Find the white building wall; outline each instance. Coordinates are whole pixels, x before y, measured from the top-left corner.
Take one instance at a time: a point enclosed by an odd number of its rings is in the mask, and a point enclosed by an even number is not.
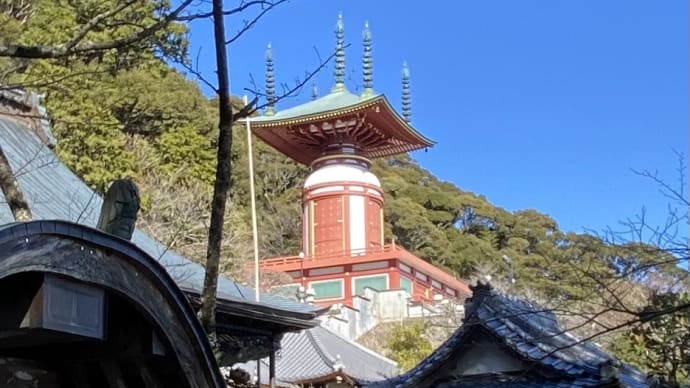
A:
[[[373,301],[375,311],[374,314],[380,322],[399,320],[403,319],[406,315],[408,296],[407,292],[404,290],[396,290],[376,291],[367,288],[365,291],[365,296]]]
[[[311,233],[310,228],[310,216],[309,205],[305,204],[303,207],[302,230],[303,228],[302,235],[302,252],[307,255],[311,254],[309,237]]]
[[[304,188],[306,189],[312,186],[328,183],[341,182],[355,182],[373,185],[377,187],[381,187],[379,179],[365,167],[360,165],[344,162],[321,167],[311,173],[305,181]]]
[[[330,314],[325,314],[322,318],[322,325],[337,333],[343,337],[354,341],[380,323],[399,321],[410,318],[428,318],[448,313],[447,309],[452,309],[460,320],[463,314],[463,307],[446,300],[441,301],[433,305],[424,304],[408,305],[409,295],[405,290],[393,290],[377,291],[366,287],[362,296],[354,296],[352,302],[352,308],[336,305]]]

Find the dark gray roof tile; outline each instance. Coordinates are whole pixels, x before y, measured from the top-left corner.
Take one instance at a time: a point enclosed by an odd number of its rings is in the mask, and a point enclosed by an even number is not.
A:
[[[399,371],[396,363],[371,351],[356,343],[345,339],[323,327],[316,327],[294,333],[286,333],[281,341],[281,354],[276,363],[276,375],[279,380],[292,383],[329,376],[335,372],[338,364],[342,365],[343,373],[359,382],[368,382],[377,381],[392,377]],[[235,365],[251,373],[256,369],[256,362],[248,362]],[[262,372],[262,382],[265,376]],[[266,364],[267,360],[261,362]]]
[[[461,380],[451,383],[444,383],[444,387],[480,386],[485,387],[526,387],[530,386],[561,387],[588,387],[608,383],[600,372],[601,368],[608,363],[617,361],[595,345],[586,341],[582,341],[561,329],[554,314],[537,305],[500,294],[490,289],[477,289],[484,286],[475,287],[473,298],[466,302],[466,315],[463,325],[438,349],[409,372],[373,386],[386,387],[399,386],[412,387],[428,377],[424,373],[437,367],[468,338],[474,327],[480,326],[492,333],[501,342],[534,366],[528,374],[533,381],[521,381],[501,382],[496,378],[478,382]],[[648,386],[645,373],[624,364],[620,371],[619,383],[624,387],[638,388]]]

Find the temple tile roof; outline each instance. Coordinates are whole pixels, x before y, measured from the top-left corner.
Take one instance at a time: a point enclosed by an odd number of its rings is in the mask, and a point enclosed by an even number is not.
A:
[[[324,138],[335,135],[334,130],[326,130],[319,124],[335,119],[359,119],[371,125],[360,125],[357,133],[350,133],[362,147],[361,155],[370,158],[383,157],[412,151],[431,146],[435,143],[416,130],[395,111],[384,95],[380,94],[364,97],[355,95],[346,90],[334,92],[310,102],[269,115],[247,118],[255,134],[270,145],[299,162],[307,165],[322,155],[324,148]]]
[[[281,348],[276,357],[276,378],[280,381],[293,384],[323,381],[338,376],[349,379],[358,384],[368,383],[392,377],[398,373],[398,367],[396,363],[354,342],[343,338],[324,327],[320,326],[294,333],[286,333],[281,341]],[[261,362],[261,376],[262,384],[268,384],[268,360],[264,358]],[[234,365],[252,374],[256,374],[256,362],[253,361]]]
[[[528,381],[513,381],[509,378],[501,381],[496,377],[485,377],[477,379],[470,379],[460,382],[459,381],[453,382],[441,383],[433,388],[522,388],[567,388],[590,387],[599,385],[597,381],[583,379],[576,381],[569,380],[541,381],[532,382]]]
[[[53,219],[69,221],[93,227],[97,224],[98,218],[102,204],[102,198],[77,177],[38,136],[35,129],[26,124],[15,120],[9,115],[0,112],[0,145],[9,162],[32,213],[33,219]],[[197,293],[202,289],[205,271],[203,267],[180,255],[137,229],[131,238],[135,244],[162,264],[180,287],[186,291]],[[254,302],[254,290],[222,277],[218,281],[218,298],[230,302],[235,302],[250,306],[273,309],[281,315],[289,315],[305,322],[310,321],[319,313],[314,307],[267,294],[261,294],[259,303]],[[0,225],[16,222],[0,190]],[[314,322],[304,327],[313,326]]]
[[[590,342],[581,340],[559,327],[556,315],[540,306],[495,292],[489,285],[481,284],[472,287],[473,297],[466,300],[465,307],[466,315],[461,326],[436,350],[410,371],[391,379],[367,386],[371,388],[408,387],[428,386],[429,381],[436,379],[434,387],[512,387],[516,388],[541,387],[595,387],[610,386],[636,388],[649,387],[646,374],[609,355],[598,346]],[[471,350],[471,342],[487,332],[504,347],[525,362],[526,369],[519,372],[469,376],[443,376],[443,368],[449,369],[447,362],[457,360]]]

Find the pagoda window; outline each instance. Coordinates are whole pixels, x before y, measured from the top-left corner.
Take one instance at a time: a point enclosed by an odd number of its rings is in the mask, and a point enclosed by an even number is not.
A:
[[[443,288],[441,283],[435,280],[432,280],[431,283],[433,288],[437,289],[438,290],[442,290]]]
[[[424,282],[428,282],[428,277],[426,274],[419,272],[415,272],[415,277],[420,280]]]
[[[327,267],[309,270],[309,276],[316,276],[334,274],[340,273],[344,272],[344,267],[342,266],[335,266],[331,267]]]
[[[412,268],[409,266],[405,264],[401,263],[399,263],[399,267],[401,271],[406,273],[411,274],[412,272]]]
[[[344,298],[344,283],[343,279],[333,279],[335,280],[315,281],[310,282],[310,287],[314,292],[315,295],[314,298],[316,300],[340,299]]]
[[[446,293],[453,297],[455,297],[457,294],[455,290],[450,288],[446,287],[445,292],[446,290]]]
[[[400,277],[400,288],[404,290],[410,295],[412,295],[413,289],[413,284],[412,280],[409,279],[404,277]]]
[[[365,288],[371,288],[378,291],[383,291],[389,289],[389,281],[387,273],[382,275],[378,275],[362,276],[353,278],[353,284],[354,294],[359,295],[363,294]]]
[[[379,261],[375,262],[354,264],[352,266],[352,270],[353,272],[357,271],[361,271],[387,268],[388,266],[388,261]]]

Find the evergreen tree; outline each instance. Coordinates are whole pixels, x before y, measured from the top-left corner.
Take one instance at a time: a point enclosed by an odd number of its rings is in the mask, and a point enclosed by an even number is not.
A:
[[[416,365],[432,352],[432,347],[430,341],[423,336],[428,327],[427,323],[420,321],[416,321],[395,327],[391,330],[386,343],[386,347],[389,351],[388,356],[398,363],[399,367],[404,371],[408,370]]]

